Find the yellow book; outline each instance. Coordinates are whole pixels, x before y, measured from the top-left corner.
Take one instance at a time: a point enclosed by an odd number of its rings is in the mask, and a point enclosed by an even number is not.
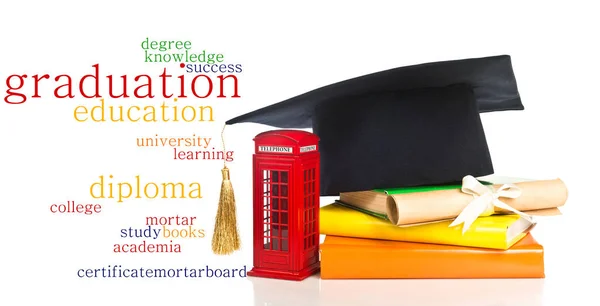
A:
[[[402,241],[462,246],[498,249],[506,250],[524,237],[533,228],[535,224],[517,215],[495,215],[478,218],[463,236],[461,226],[449,227],[451,220],[412,226],[402,227],[395,226],[387,220],[380,218],[337,204],[331,204],[320,208],[320,233],[326,235],[374,239]]]

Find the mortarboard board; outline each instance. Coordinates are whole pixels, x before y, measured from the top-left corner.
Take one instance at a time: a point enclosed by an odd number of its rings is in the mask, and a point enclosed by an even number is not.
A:
[[[459,182],[466,175],[481,176],[494,173],[492,163],[479,113],[497,111],[523,109],[509,55],[438,62],[396,68],[359,77],[329,85],[229,120],[226,125],[247,122],[258,123],[280,128],[311,128],[320,139],[321,169],[321,196],[336,195],[342,192]]]

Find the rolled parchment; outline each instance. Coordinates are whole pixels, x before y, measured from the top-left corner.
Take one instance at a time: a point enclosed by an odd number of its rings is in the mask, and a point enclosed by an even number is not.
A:
[[[474,200],[474,196],[463,192],[459,189],[452,189],[388,195],[386,204],[387,216],[392,223],[398,226],[406,226],[441,221],[456,218],[469,203]],[[568,196],[567,188],[563,181],[559,179],[548,180],[524,181],[523,182],[511,183],[521,189],[521,195],[516,198],[499,198],[499,200],[519,211],[534,215],[538,212],[547,216],[549,209],[555,209],[564,205]],[[499,189],[503,184],[493,184],[494,191]],[[507,213],[507,211],[496,208],[496,213]]]

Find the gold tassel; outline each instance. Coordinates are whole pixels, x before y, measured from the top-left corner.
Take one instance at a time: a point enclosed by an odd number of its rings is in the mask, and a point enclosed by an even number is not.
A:
[[[240,248],[240,239],[237,224],[235,199],[232,185],[230,179],[229,170],[224,162],[224,167],[222,170],[222,175],[223,179],[221,187],[221,191],[216,218],[212,243],[213,253],[220,255],[227,255],[232,253]],[[223,145],[223,149],[225,152],[225,145],[223,135],[225,125],[221,134]]]

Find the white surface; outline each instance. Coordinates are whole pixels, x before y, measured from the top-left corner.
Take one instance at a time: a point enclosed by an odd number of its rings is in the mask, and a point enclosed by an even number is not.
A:
[[[21,105],[0,104],[0,221],[3,237],[0,267],[0,305],[58,304],[63,305],[215,305],[223,303],[234,305],[551,305],[597,305],[597,217],[600,205],[597,193],[599,111],[598,94],[600,64],[596,30],[600,28],[595,7],[581,3],[526,5],[518,1],[487,5],[480,2],[436,4],[420,0],[418,6],[369,2],[364,5],[307,3],[288,9],[279,4],[227,4],[223,1],[146,1],[142,2],[100,1],[95,5],[74,1],[2,1],[0,5],[0,75],[3,81],[11,73],[87,74],[95,62],[114,74],[156,73],[161,67],[145,65],[139,44],[144,38],[192,40],[194,49],[225,53],[226,59],[244,64],[245,73],[240,78],[241,100],[199,101],[215,106],[215,124],[78,124],[71,118],[74,106],[96,101],[40,99]],[[169,150],[136,148],[135,137],[158,135],[185,136],[196,133],[218,138],[222,122],[232,117],[336,81],[402,65],[510,53],[526,111],[490,113],[482,116],[497,175],[531,178],[561,177],[569,186],[570,196],[563,216],[541,221],[533,235],[546,246],[546,280],[518,280],[322,281],[314,277],[302,283],[254,279],[78,279],[76,269],[112,265],[175,267],[179,265],[225,267],[251,266],[251,160],[253,136],[269,128],[247,124],[227,128],[228,148],[235,151],[235,161],[229,165],[237,199],[243,250],[229,257],[212,256],[209,239],[183,242],[181,254],[112,254],[112,245],[121,241],[118,235],[120,228],[142,225],[146,216],[194,215],[209,234],[212,230],[220,182],[220,162],[173,161]],[[134,200],[118,204],[111,200],[99,201],[105,208],[100,216],[59,216],[48,213],[50,203],[69,200],[90,201],[88,187],[98,176],[113,174],[119,180],[132,180],[135,175],[158,181],[201,181],[204,198],[200,200]]]
[[[544,305],[546,286],[544,280],[458,280],[454,281],[438,280],[358,280],[354,281],[338,280],[321,280],[315,276],[300,284],[282,284],[276,281],[251,278],[255,297],[255,305],[453,305]]]

